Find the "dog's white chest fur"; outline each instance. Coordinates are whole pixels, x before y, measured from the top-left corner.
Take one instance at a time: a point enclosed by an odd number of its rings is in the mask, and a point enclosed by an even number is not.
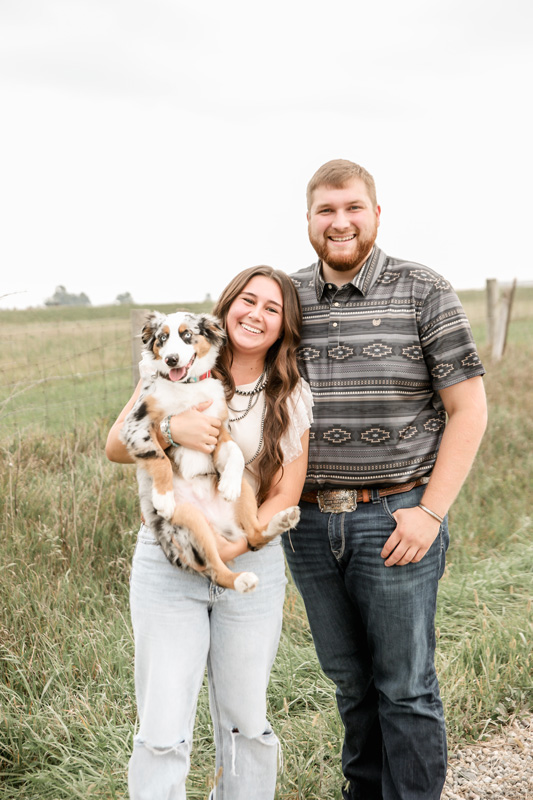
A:
[[[219,418],[223,417],[226,409],[224,390],[219,380],[208,378],[193,384],[170,383],[162,378],[157,378],[152,392],[156,397],[158,405],[166,416],[179,414],[207,400],[212,400],[212,404],[206,409],[205,414]],[[211,474],[215,472],[212,457],[204,453],[183,447],[177,447],[172,454],[172,458],[182,476],[187,480],[191,480],[199,475]]]

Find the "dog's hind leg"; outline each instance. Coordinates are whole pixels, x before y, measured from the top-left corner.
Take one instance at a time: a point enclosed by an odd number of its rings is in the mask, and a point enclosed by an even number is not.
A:
[[[244,531],[250,546],[258,549],[283,532],[296,527],[300,518],[300,510],[298,506],[293,506],[276,513],[266,526],[260,524],[257,515],[257,505],[252,488],[244,478],[242,484],[241,494],[236,503],[236,515],[238,523]]]
[[[217,549],[214,532],[200,509],[189,503],[177,503],[172,519],[172,525],[187,528],[195,539],[193,551],[195,564],[190,563],[184,548],[181,548],[180,559],[192,568],[205,574],[215,583],[221,587],[233,589],[240,593],[253,591],[258,583],[258,578],[254,573],[248,572],[235,573],[230,570],[221,559]],[[180,549],[179,542],[173,542]]]

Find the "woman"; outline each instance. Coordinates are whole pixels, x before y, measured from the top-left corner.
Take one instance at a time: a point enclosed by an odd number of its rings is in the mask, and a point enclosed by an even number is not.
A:
[[[131,608],[135,642],[135,682],[140,725],[129,767],[130,800],[184,800],[196,706],[206,664],[208,668],[210,706],[216,745],[216,783],[211,800],[274,800],[279,743],[266,718],[266,692],[270,671],[279,643],[286,578],[279,538],[256,552],[249,552],[244,538],[233,544],[218,536],[220,554],[224,561],[235,559],[235,570],[253,570],[260,578],[254,593],[242,595],[213,585],[205,576],[179,570],[168,562],[150,531],[141,525],[131,576]],[[216,374],[225,384],[230,413],[231,434],[243,451],[246,463],[245,476],[256,489],[260,522],[267,522],[276,512],[298,503],[305,477],[312,403],[308,386],[299,378],[295,354],[299,341],[301,314],[297,292],[288,276],[269,267],[254,267],[239,273],[224,290],[213,312],[225,325],[229,341],[218,359]],[[208,403],[170,419],[170,440],[209,454],[216,443],[221,422],[209,415]],[[105,451],[110,460],[124,463],[132,461],[119,439],[120,427],[140,392],[139,386],[110,431]],[[161,433],[161,446],[169,446]]]

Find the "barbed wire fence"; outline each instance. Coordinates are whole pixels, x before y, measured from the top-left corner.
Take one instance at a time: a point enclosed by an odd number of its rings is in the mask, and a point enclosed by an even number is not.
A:
[[[131,394],[133,384],[132,355],[132,333],[130,319],[74,322],[53,320],[49,323],[25,326],[12,326],[1,330],[0,381],[0,433],[3,438],[35,432],[60,432],[70,430],[98,419],[116,416]]]

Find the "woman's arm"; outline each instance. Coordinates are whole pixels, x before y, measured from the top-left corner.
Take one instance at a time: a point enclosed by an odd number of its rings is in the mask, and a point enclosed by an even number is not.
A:
[[[133,463],[134,459],[130,455],[125,446],[120,440],[119,435],[125,418],[134,405],[139,396],[143,382],[139,381],[132,396],[120,413],[117,419],[111,428],[108,435],[105,448],[105,452],[108,459],[113,462],[126,464],[127,463]]]
[[[309,430],[306,430],[301,438],[302,452],[298,458],[284,466],[281,478],[278,482],[274,481],[274,484],[258,511],[258,517],[261,524],[266,526],[270,520],[277,512],[298,504],[302,491],[307,471],[309,440]],[[221,536],[217,534],[217,547],[223,561],[228,561],[247,551],[247,541],[243,538],[236,542],[230,542]],[[281,469],[276,477],[281,476]]]
[[[219,419],[203,413],[213,401],[205,401],[197,406],[171,418],[170,428],[172,439],[180,445],[209,454],[212,450],[217,441],[221,423]],[[124,420],[133,407],[140,394],[142,383],[140,380],[134,393],[119,415],[109,432],[105,449],[106,456],[110,461],[120,463],[133,463],[133,459],[119,437]],[[170,445],[158,430],[157,439],[163,450]]]

